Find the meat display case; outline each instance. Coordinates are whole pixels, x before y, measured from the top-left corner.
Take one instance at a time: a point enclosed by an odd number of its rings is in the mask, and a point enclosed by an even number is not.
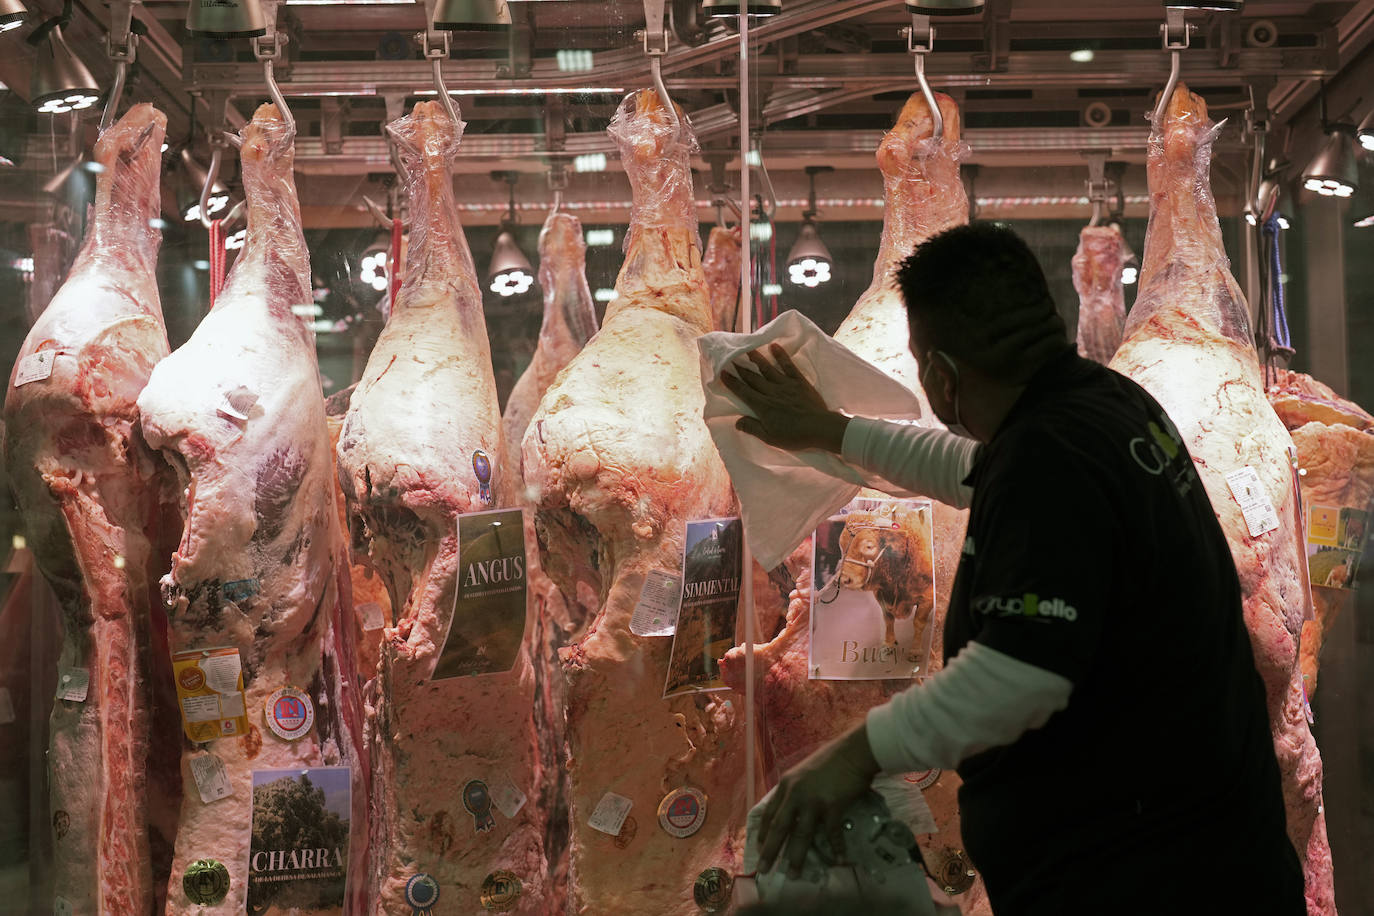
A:
[[[1294,640],[1273,676],[1293,685],[1290,821],[1307,864],[1310,914],[1374,914],[1370,821],[1374,605],[1358,537],[1313,547],[1314,510],[1364,510],[1374,489],[1374,341],[1371,168],[1374,2],[1251,0],[1238,12],[1168,9],[1168,3],[1025,0],[922,4],[880,0],[760,2],[744,23],[715,0],[443,2],[244,0],[245,31],[178,0],[12,2],[0,9],[0,35],[0,346],[12,371],[6,405],[0,667],[0,912],[727,912],[742,865],[745,814],[783,771],[916,677],[831,681],[810,671],[811,542],[768,571],[738,545],[738,502],[703,420],[695,338],[709,330],[751,330],[794,308],[923,399],[889,270],[915,243],[970,218],[1007,221],[1031,244],[1084,354],[1107,362],[1150,275],[1146,226],[1164,174],[1150,167],[1152,113],[1174,58],[1217,130],[1199,143],[1194,195],[1214,201],[1216,236],[1257,341],[1256,401],[1288,544],[1245,555],[1275,581]],[[992,912],[959,838],[954,773],[914,778],[935,828],[917,836],[939,912]],[[698,536],[740,552],[721,577],[740,580],[725,633],[705,609],[667,629],[646,623],[663,592],[675,614]],[[936,502],[930,518],[936,625],[962,541],[963,514]],[[1349,143],[1351,196],[1319,195],[1304,185],[1332,136]],[[470,591],[465,555],[515,585]],[[1171,412],[1204,394],[1183,384]]]

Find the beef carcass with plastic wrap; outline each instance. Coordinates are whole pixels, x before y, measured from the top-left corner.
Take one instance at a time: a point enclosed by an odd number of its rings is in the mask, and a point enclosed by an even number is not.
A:
[[[1291,438],[1266,399],[1244,298],[1229,269],[1209,180],[1211,146],[1216,132],[1203,100],[1179,84],[1152,132],[1146,162],[1152,204],[1139,292],[1111,367],[1141,384],[1165,408],[1187,445],[1229,542],[1243,589],[1245,620],[1266,691],[1272,733],[1282,778],[1290,839],[1304,865],[1308,911],[1314,916],[1334,913],[1331,859],[1321,807],[1322,763],[1305,717],[1297,648],[1307,601],[1303,581],[1303,556],[1289,453]],[[1247,466],[1253,468],[1280,521],[1279,529],[1253,537],[1225,477]]]
[[[338,473],[348,502],[354,552],[368,562],[386,583],[397,620],[382,631],[381,670],[370,695],[369,734],[374,780],[370,902],[375,913],[407,912],[406,885],[419,872],[439,883],[438,913],[477,912],[486,876],[507,869],[520,880],[522,891],[511,913],[542,914],[548,904],[543,812],[538,802],[523,805],[512,817],[494,811],[489,829],[480,829],[464,805],[465,785],[476,779],[494,789],[502,778],[533,799],[541,777],[535,730],[535,686],[528,645],[531,626],[510,671],[432,680],[454,619],[459,564],[458,519],[461,514],[519,505],[517,478],[504,443],[478,277],[459,218],[451,171],[464,126],[451,120],[438,102],[424,102],[386,128],[398,149],[411,204],[411,230],[401,290],[351,400],[338,448]],[[488,456],[490,479],[477,478],[478,451]]]
[[[718,225],[711,228],[702,262],[703,271],[707,283],[713,320],[713,330],[735,332],[739,325],[741,266],[741,234],[738,226],[728,228]]]
[[[1110,361],[1121,341],[1125,318],[1125,306],[1122,269],[1126,259],[1126,245],[1120,233],[1113,225],[1086,226],[1080,233],[1079,246],[1072,260],[1073,283],[1079,298],[1077,346],[1080,355],[1105,365]]]
[[[680,571],[686,521],[734,514],[735,505],[727,474],[705,426],[696,340],[712,323],[701,263],[688,159],[692,140],[684,118],[680,132],[656,93],[646,90],[628,95],[610,124],[634,193],[627,252],[602,328],[548,391],[524,438],[525,481],[536,496],[544,564],[569,600],[585,602],[592,619],[583,638],[563,651],[572,796],[570,910],[585,914],[618,913],[697,914],[692,890],[699,874],[712,866],[737,871],[743,848],[745,785],[743,711],[722,692],[685,694],[662,700],[672,639],[634,635],[629,623],[647,573]],[[695,834],[679,839],[659,827],[657,809],[665,794],[684,785],[702,790],[709,802],[705,822]],[[589,826],[594,809],[608,791],[630,799],[633,824],[614,837]]]
[[[347,572],[334,502],[333,467],[312,332],[291,309],[311,300],[310,270],[293,175],[295,129],[271,104],[260,107],[242,133],[241,161],[247,212],[247,240],[216,303],[184,345],[158,365],[138,401],[144,436],[176,469],[183,488],[181,539],[162,584],[173,652],[230,646],[239,651],[249,729],[245,735],[183,745],[181,821],[168,893],[168,912],[243,913],[247,901],[254,770],[349,765],[353,773],[348,899],[355,908],[361,899],[367,792],[360,703],[347,618]],[[313,729],[297,740],[286,740],[264,726],[264,705],[273,692],[291,686],[306,693],[315,709]],[[221,903],[195,907],[182,886],[186,867],[203,857],[218,860],[229,870],[229,892]],[[221,760],[233,794],[204,803],[192,777],[193,760],[210,752]]]
[[[885,187],[884,225],[872,282],[834,336],[837,341],[902,383],[920,399],[924,422],[938,426],[919,382],[916,359],[910,350],[906,309],[892,273],[901,260],[932,235],[967,222],[968,204],[958,165],[965,148],[960,139],[960,112],[950,97],[936,93],[944,124],[942,141],[933,140],[933,118],[923,95],[912,95],[876,152]],[[852,681],[809,680],[811,564],[808,556],[789,605],[785,627],[773,640],[757,647],[756,669],[767,734],[776,766],[783,771],[829,740],[862,722],[868,710],[914,684],[912,680]],[[929,626],[935,629],[931,659],[937,667],[942,653],[941,630],[966,525],[966,511],[934,503],[936,605]],[[961,850],[956,797],[959,781],[955,772],[945,772],[924,792],[940,831],[918,839],[933,860],[947,849]],[[743,650],[737,647],[729,653],[722,671],[736,692],[744,691]],[[986,910],[986,897],[980,882],[957,900],[966,913]]]
[[[1289,430],[1298,453],[1303,504],[1309,511],[1314,507],[1368,511],[1374,498],[1374,416],[1348,400],[1342,399],[1327,386],[1302,373],[1280,370],[1267,392],[1270,401]],[[1337,616],[1353,601],[1354,592],[1348,588],[1331,587],[1317,577],[1309,576],[1314,618],[1303,622],[1300,647],[1300,668],[1309,701],[1316,691],[1322,645]]]
[[[62,620],[61,676],[89,681],[83,699],[57,699],[52,708],[48,754],[55,890],[72,914],[149,913],[156,897],[151,866],[148,767],[155,766],[159,748],[150,744],[151,711],[152,615],[163,558],[155,555],[161,518],[175,502],[173,478],[138,432],[136,398],[169,348],[154,273],[161,238],[150,222],[160,213],[159,173],[166,118],[144,103],[100,134],[94,160],[101,165],[89,234],[69,276],[36,321],[20,349],[5,401],[5,462],[37,564],[59,598]]]

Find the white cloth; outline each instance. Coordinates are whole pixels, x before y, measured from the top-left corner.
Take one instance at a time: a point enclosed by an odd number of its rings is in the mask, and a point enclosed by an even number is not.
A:
[[[783,347],[800,370],[813,382],[831,408],[853,416],[877,416],[914,425],[920,418],[920,402],[907,388],[844,347],[795,310],[789,310],[751,335],[712,331],[698,339],[705,396],[704,418],[739,496],[743,525],[752,553],[766,570],[776,566],[823,521],[853,499],[864,485],[898,496],[932,495],[925,489],[900,486],[879,474],[869,473],[834,454],[816,448],[795,453],[767,446],[760,439],[735,429],[735,421],[747,411],[719,379],[722,371],[750,351],[776,343]],[[929,458],[970,463],[976,443],[948,445],[956,437],[944,430],[919,427],[932,446],[914,449]],[[943,465],[930,472],[922,466],[909,468],[912,480],[920,481],[926,472],[939,481],[947,481],[952,473]]]
[[[867,713],[866,733],[873,756],[885,773],[901,773],[931,769],[953,769],[966,758],[987,749],[1011,744],[1027,731],[1044,726],[1052,714],[1067,707],[1073,686],[1067,678],[972,641],[942,670],[921,685],[913,686]]]

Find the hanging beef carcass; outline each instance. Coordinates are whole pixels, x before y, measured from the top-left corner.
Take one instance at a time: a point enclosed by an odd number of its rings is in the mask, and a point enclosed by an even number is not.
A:
[[[1111,367],[1140,383],[1164,406],[1185,440],[1231,546],[1243,589],[1245,622],[1250,633],[1257,667],[1264,680],[1275,747],[1282,775],[1290,838],[1304,864],[1308,907],[1311,916],[1333,914],[1331,858],[1321,806],[1322,763],[1305,717],[1297,645],[1307,604],[1302,575],[1303,556],[1290,459],[1291,438],[1265,398],[1245,300],[1229,269],[1209,180],[1211,145],[1216,132],[1203,100],[1179,84],[1152,133],[1146,162],[1152,204],[1139,292]],[[1278,529],[1252,536],[1226,476],[1251,467],[1280,521]]]
[[[967,221],[968,205],[958,166],[964,147],[960,140],[960,112],[951,98],[936,94],[943,121],[943,139],[935,142],[930,107],[920,93],[912,95],[876,151],[885,186],[884,225],[871,284],[836,332],[835,339],[903,384],[920,398],[924,422],[938,427],[919,382],[916,360],[910,350],[906,308],[891,273],[924,240]],[[769,740],[777,767],[783,771],[827,741],[862,722],[867,711],[914,683],[910,680],[852,681],[807,680],[811,623],[811,569],[807,561],[791,599],[786,624],[775,639],[758,647],[756,665]],[[966,525],[966,511],[934,503],[936,609],[928,625],[933,631],[931,662],[938,668],[942,649],[941,630]],[[940,832],[918,838],[931,863],[953,862],[962,845],[958,830],[957,799],[958,777],[946,771],[924,793]],[[967,913],[986,910],[986,896],[980,882],[956,899]],[[736,648],[727,657],[727,679],[738,692],[744,685],[742,649]]]
[[[1127,255],[1125,243],[1118,229],[1110,225],[1089,226],[1081,230],[1078,248],[1072,260],[1073,283],[1079,298],[1077,345],[1079,355],[1106,365],[1120,344],[1125,320],[1125,306],[1122,270]]]
[[[519,505],[518,476],[506,454],[477,272],[458,217],[451,172],[463,129],[435,102],[423,102],[387,128],[400,153],[411,207],[411,229],[402,289],[352,398],[338,446],[338,475],[347,499],[354,548],[386,582],[397,620],[382,632],[381,669],[370,698],[369,734],[374,780],[370,901],[376,913],[408,912],[406,885],[420,873],[438,883],[440,912],[477,912],[487,877],[508,871],[519,881],[520,895],[507,912],[542,913],[548,904],[543,811],[538,801],[481,815],[465,807],[470,783],[479,782],[491,793],[512,786],[532,799],[542,779],[535,730],[535,686],[529,651],[530,626],[510,671],[431,679],[454,622],[459,567],[458,518],[466,513]]]
[[[586,914],[614,913],[697,914],[693,885],[708,868],[738,869],[742,849],[745,802],[743,711],[722,692],[685,694],[663,699],[672,638],[636,636],[629,624],[647,574],[655,570],[679,573],[686,521],[733,514],[735,506],[727,475],[703,421],[696,338],[710,329],[712,320],[702,272],[688,160],[690,135],[651,90],[628,95],[611,123],[634,195],[626,258],[602,328],[548,391],[524,439],[525,482],[535,496],[545,567],[571,601],[582,601],[592,617],[585,636],[564,651],[571,793],[571,910]],[[709,807],[698,831],[681,839],[660,827],[657,809],[667,793],[686,785],[703,791]],[[588,821],[607,792],[630,800],[629,820],[615,837],[594,829]]]
[[[1354,592],[1350,589],[1364,525],[1374,497],[1374,416],[1305,374],[1280,369],[1267,393],[1271,404],[1289,430],[1298,453],[1303,504],[1308,513],[1316,511],[1335,523],[1335,531],[1319,546],[1336,546],[1337,552],[1315,564],[1317,570],[1309,576],[1314,617],[1303,622],[1300,646],[1300,668],[1309,700],[1316,692],[1322,645],[1337,617],[1353,600]],[[1345,552],[1352,547],[1355,555]]]
[[[713,329],[719,331],[737,331],[739,320],[741,277],[741,235],[739,227],[728,227],[716,225],[710,231],[702,265],[708,288],[713,319]]]
[[[182,484],[184,528],[163,584],[173,652],[234,648],[241,663],[248,728],[246,734],[183,745],[183,807],[168,895],[168,912],[237,912],[272,901],[274,884],[265,881],[248,894],[255,770],[333,766],[352,767],[351,839],[346,855],[352,907],[361,900],[367,793],[360,701],[346,615],[347,572],[334,504],[332,459],[312,332],[291,308],[312,301],[309,262],[293,177],[294,127],[271,104],[261,106],[242,133],[241,163],[247,209],[247,240],[214,306],[185,345],[159,364],[138,400],[144,436],[176,468]],[[268,727],[270,695],[286,687],[308,695],[315,725],[293,741]],[[187,895],[186,871],[197,859],[216,859],[228,871],[229,891],[220,903],[198,907]],[[193,777],[208,753],[221,761],[232,795],[205,803]]]
[[[68,278],[36,321],[19,352],[5,401],[5,462],[25,523],[27,542],[61,602],[63,636],[58,698],[51,709],[49,752],[54,887],[70,913],[150,912],[156,898],[150,857],[147,767],[155,765],[159,749],[148,742],[151,722],[152,609],[162,557],[154,556],[160,520],[176,502],[171,476],[145,444],[137,426],[136,397],[169,348],[154,275],[160,239],[153,223],[160,211],[159,177],[165,115],[142,103],[101,134],[94,153],[100,166],[90,231]]]

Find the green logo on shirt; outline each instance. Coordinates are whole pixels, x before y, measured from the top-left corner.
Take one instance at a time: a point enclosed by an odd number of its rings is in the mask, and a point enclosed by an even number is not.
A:
[[[997,596],[989,596],[978,599],[975,606],[978,611],[985,614],[995,613],[1000,617],[1011,617],[1018,616],[1045,620],[1052,619],[1060,619],[1069,622],[1076,621],[1078,614],[1076,608],[1059,598],[1041,601],[1035,593],[1028,593],[1019,598],[1005,598]]]

